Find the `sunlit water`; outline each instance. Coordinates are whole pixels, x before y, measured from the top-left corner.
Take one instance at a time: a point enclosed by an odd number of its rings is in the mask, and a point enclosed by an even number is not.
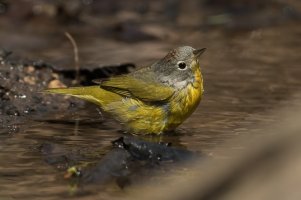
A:
[[[231,36],[222,32],[213,30],[208,32],[190,31],[180,33],[183,39],[173,44],[167,44],[160,42],[133,44],[131,50],[126,50],[126,45],[121,43],[114,45],[118,51],[114,51],[109,43],[95,37],[80,44],[83,60],[88,60],[95,63],[100,62],[107,63],[128,61],[123,59],[127,57],[130,61],[146,63],[163,55],[170,48],[184,44],[191,45],[195,47],[207,47],[208,51],[203,56],[201,61],[205,84],[205,93],[203,99],[195,113],[182,125],[178,129],[176,135],[162,136],[156,140],[164,142],[171,142],[175,146],[193,151],[200,151],[211,158],[224,159],[215,154],[211,155],[211,150],[218,147],[222,148],[225,141],[240,135],[252,134],[252,131],[257,129],[258,123],[267,125],[278,117],[271,114],[271,111],[276,110],[290,104],[289,100],[297,90],[301,89],[301,73],[300,62],[301,42],[300,38],[301,32],[300,26],[293,24],[282,27],[274,27],[239,33]],[[64,197],[75,197],[72,194],[73,188],[68,181],[63,178],[65,172],[46,163],[38,148],[44,142],[51,142],[95,153],[90,159],[100,159],[112,148],[111,142],[123,135],[121,127],[115,122],[111,120],[102,121],[101,117],[94,106],[89,106],[87,110],[83,110],[70,116],[61,114],[37,120],[31,120],[21,125],[20,132],[2,134],[0,141],[0,199],[60,199]],[[76,196],[85,199],[92,197],[98,198],[120,197],[127,194],[114,183],[109,183],[103,186],[89,186]],[[142,46],[144,50],[150,47],[149,53],[137,51],[134,57],[129,56]],[[56,48],[48,50],[49,54],[60,50]],[[107,52],[103,58],[99,52]],[[115,59],[112,55],[123,54]],[[42,52],[47,58],[52,56]],[[151,50],[158,50],[153,55]],[[97,58],[96,54],[100,54]]]

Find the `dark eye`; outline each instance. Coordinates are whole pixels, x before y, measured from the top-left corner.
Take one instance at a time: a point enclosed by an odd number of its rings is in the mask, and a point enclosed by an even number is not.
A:
[[[179,61],[177,64],[179,69],[181,70],[185,70],[187,67],[186,63],[183,61]]]

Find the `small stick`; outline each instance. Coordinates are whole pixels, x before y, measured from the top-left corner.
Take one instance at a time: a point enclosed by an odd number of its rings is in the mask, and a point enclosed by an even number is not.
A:
[[[79,84],[79,72],[80,68],[79,61],[79,55],[78,48],[76,42],[72,36],[72,35],[67,32],[65,32],[65,36],[68,38],[71,43],[73,47],[74,55],[74,61],[76,74],[75,77],[75,84]]]

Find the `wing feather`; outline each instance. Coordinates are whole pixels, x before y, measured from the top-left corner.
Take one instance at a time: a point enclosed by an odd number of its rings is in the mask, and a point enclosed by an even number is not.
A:
[[[174,89],[172,88],[156,82],[155,81],[143,80],[137,77],[126,75],[122,75],[122,76],[111,77],[109,80],[97,81],[94,82],[99,83],[102,88],[113,92],[124,96],[140,99],[146,101],[163,101],[169,99],[174,93]]]

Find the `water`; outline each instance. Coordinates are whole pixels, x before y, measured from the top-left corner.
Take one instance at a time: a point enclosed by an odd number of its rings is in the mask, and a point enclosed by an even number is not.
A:
[[[84,35],[78,40],[82,65],[132,62],[142,65],[148,64],[164,55],[169,49],[183,44],[195,47],[207,47],[207,51],[202,57],[201,61],[205,84],[205,94],[199,106],[192,116],[179,127],[177,136],[162,136],[159,140],[163,142],[171,142],[176,146],[193,151],[200,151],[212,158],[223,159],[219,154],[212,154],[212,149],[219,148],[223,151],[223,146],[227,140],[243,135],[252,134],[261,123],[267,125],[276,120],[279,116],[273,115],[273,111],[289,105],[295,93],[301,89],[301,70],[300,66],[301,38],[301,25],[294,22],[247,31],[210,29],[206,31],[190,28],[179,31],[175,28],[170,28],[170,32],[176,32],[178,36],[172,42],[156,41],[148,41],[129,45],[119,41],[108,40],[100,37],[96,34]],[[103,122],[94,105],[87,108],[71,115],[60,114],[37,120],[29,120],[20,126],[19,132],[0,135],[0,199],[61,199],[66,197],[82,199],[102,199],[126,196],[126,190],[121,189],[114,183],[110,183],[100,186],[94,185],[88,186],[80,193],[73,194],[73,186],[63,178],[65,171],[46,163],[38,148],[44,142],[51,142],[91,153],[95,153],[87,160],[100,159],[112,148],[110,142],[122,136],[121,126],[112,120],[107,119]],[[48,45],[45,49],[37,51],[31,50],[24,51],[18,50],[19,54],[33,58],[39,57],[72,67],[72,54],[67,41],[61,38],[62,44]],[[48,35],[37,34],[38,40],[43,41]],[[243,147],[237,145],[237,150]],[[49,41],[54,39],[50,36]]]

